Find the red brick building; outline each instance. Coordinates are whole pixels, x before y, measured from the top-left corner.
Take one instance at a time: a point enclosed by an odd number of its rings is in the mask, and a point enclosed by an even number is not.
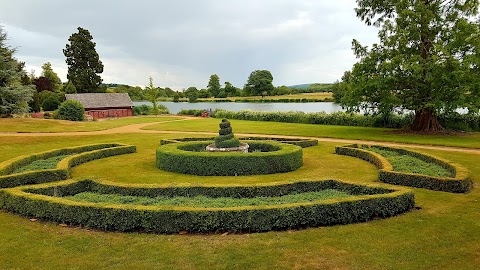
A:
[[[127,93],[84,93],[82,94],[65,94],[66,100],[76,100],[80,102],[85,109],[85,114],[89,115],[96,119],[100,118],[119,117],[133,116],[133,104],[130,98]]]

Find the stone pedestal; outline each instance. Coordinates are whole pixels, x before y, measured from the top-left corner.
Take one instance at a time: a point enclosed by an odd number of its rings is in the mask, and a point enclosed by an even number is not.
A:
[[[215,144],[211,144],[206,147],[206,150],[209,152],[239,152],[248,153],[249,145],[246,143],[241,143],[239,147],[225,148],[217,148],[216,149]]]

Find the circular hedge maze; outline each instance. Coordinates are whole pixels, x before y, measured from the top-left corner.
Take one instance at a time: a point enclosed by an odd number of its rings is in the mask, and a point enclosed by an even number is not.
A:
[[[97,144],[55,150],[18,158],[0,163],[0,208],[29,217],[61,223],[115,231],[135,231],[161,233],[196,232],[258,232],[304,228],[369,221],[375,218],[385,218],[409,211],[415,204],[413,191],[402,187],[388,188],[382,185],[359,184],[333,180],[317,180],[286,181],[267,184],[232,184],[224,185],[176,184],[172,186],[145,184],[125,184],[86,179],[68,179],[71,167],[93,160],[136,152],[135,146],[119,144]],[[202,150],[213,141],[203,138],[187,138],[172,140],[163,140],[157,150],[157,167],[163,170],[200,175],[240,175],[278,173],[295,170],[302,166],[302,148],[316,145],[318,141],[282,138],[261,138],[251,137],[247,140],[251,147],[250,153],[209,153]]]

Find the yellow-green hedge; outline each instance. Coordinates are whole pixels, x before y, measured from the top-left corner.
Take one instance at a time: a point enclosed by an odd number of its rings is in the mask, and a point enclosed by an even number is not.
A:
[[[46,184],[42,186],[5,189],[0,190],[0,207],[22,215],[62,223],[115,231],[142,231],[158,233],[177,233],[183,230],[190,232],[221,232],[225,231],[242,232],[256,232],[314,227],[368,221],[378,217],[389,217],[408,211],[414,207],[414,194],[410,191],[400,188],[393,190],[372,186],[366,186],[335,181],[306,182],[268,186],[220,187],[187,187],[157,188],[137,187],[131,192],[125,187],[108,187],[97,184],[92,181],[77,181],[69,180],[56,187],[52,184]],[[299,190],[310,190],[318,188],[338,188],[359,195],[354,197],[279,205],[231,207],[227,208],[195,208],[163,206],[101,205],[93,203],[69,201],[63,198],[30,193],[26,191],[49,194],[63,193],[63,195],[71,195],[79,192],[102,189],[107,192],[150,195],[174,192],[170,195],[197,194],[220,196],[230,196],[239,191],[255,196],[263,194],[278,194],[292,188]]]
[[[242,141],[249,144],[252,149],[257,148],[274,147],[280,150],[269,152],[235,153],[220,152],[198,152],[183,150],[184,149],[190,149],[203,148],[211,142],[190,142],[162,145],[157,148],[156,157],[156,164],[158,168],[166,171],[203,176],[213,176],[217,175],[228,176],[269,174],[293,171],[301,167],[303,163],[303,157],[302,148],[298,146],[270,141]]]
[[[5,175],[0,175],[0,188],[14,187],[23,185],[34,184],[64,180],[68,178],[70,168],[89,161],[122,154],[133,153],[136,151],[136,147],[122,144],[96,144],[92,145],[87,145],[76,147],[58,149],[31,155],[23,156],[0,163],[0,172]],[[30,163],[36,160],[49,158],[54,156],[72,154],[72,155],[60,161],[55,169],[38,170],[19,173],[10,173],[17,169]]]
[[[436,157],[409,150],[381,146],[382,148],[397,151],[401,153],[410,155],[427,162],[431,162],[443,167],[454,173],[455,177],[451,178],[447,177],[437,177],[420,174],[399,172],[394,171],[392,165],[382,156],[378,154],[361,148],[357,145],[348,145],[350,146],[336,147],[336,154],[351,156],[363,159],[375,165],[379,170],[379,181],[391,184],[421,188],[456,193],[465,193],[470,191],[474,185],[470,178],[468,170],[458,164]]]

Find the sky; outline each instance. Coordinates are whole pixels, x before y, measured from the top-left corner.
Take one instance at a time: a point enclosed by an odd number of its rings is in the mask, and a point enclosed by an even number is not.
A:
[[[77,32],[77,27],[88,29],[92,35],[100,58],[104,65],[103,82],[145,86],[148,82],[148,77],[152,77],[155,85],[180,90],[193,86],[206,89],[211,74],[217,74],[222,84],[227,81],[238,87],[243,87],[252,71],[266,69],[272,73],[274,86],[321,82],[328,83],[340,79],[344,71],[349,70],[357,60],[351,49],[351,42],[355,38],[365,45],[370,45],[378,41],[376,28],[366,25],[355,16],[356,0],[173,0],[138,0],[134,1],[116,0],[44,0],[40,1],[22,0],[0,0],[0,24],[8,34],[10,47],[17,47],[16,58],[26,63],[26,71],[35,70],[35,75],[40,76],[42,63],[51,62],[53,69],[64,82],[68,71],[63,51],[70,35]]]

